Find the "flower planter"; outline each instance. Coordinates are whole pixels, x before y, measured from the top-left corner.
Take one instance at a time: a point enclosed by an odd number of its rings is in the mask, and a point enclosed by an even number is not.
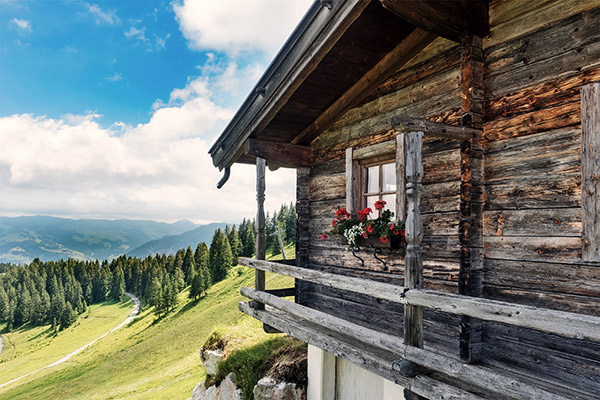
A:
[[[370,237],[366,238],[362,237],[357,238],[357,244],[362,248],[370,248],[393,249],[400,249],[402,242],[402,236],[396,236],[392,235],[386,243],[382,242],[380,238],[376,237]]]

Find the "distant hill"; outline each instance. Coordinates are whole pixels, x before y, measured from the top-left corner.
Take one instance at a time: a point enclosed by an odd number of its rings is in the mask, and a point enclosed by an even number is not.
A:
[[[35,258],[39,258],[44,261],[72,258],[84,260],[111,259],[151,241],[167,236],[182,234],[199,226],[186,220],[176,222],[172,224],[146,220],[107,220],[85,219],[70,219],[42,216],[13,217],[0,217],[0,263],[27,263]]]
[[[157,253],[162,254],[171,254],[180,249],[184,249],[191,245],[193,250],[201,242],[205,242],[209,247],[214,233],[219,228],[223,230],[227,224],[223,223],[212,223],[207,225],[203,225],[191,230],[178,235],[174,235],[166,236],[162,238],[150,241],[126,253],[129,256],[143,258],[149,255],[153,255]]]

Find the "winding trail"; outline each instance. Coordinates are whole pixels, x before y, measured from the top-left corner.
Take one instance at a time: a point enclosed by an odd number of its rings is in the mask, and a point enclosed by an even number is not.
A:
[[[2,384],[0,384],[0,389],[10,384],[36,373],[48,368],[58,365],[68,360],[75,355],[81,352],[109,334],[119,329],[130,322],[136,317],[139,312],[140,308],[140,302],[138,298],[134,295],[130,293],[126,292],[125,294],[131,298],[134,301],[135,305],[129,317],[119,325],[111,330],[102,335],[84,346],[78,349],[64,357],[54,362],[36,370],[24,375]],[[2,347],[0,344],[0,352]]]

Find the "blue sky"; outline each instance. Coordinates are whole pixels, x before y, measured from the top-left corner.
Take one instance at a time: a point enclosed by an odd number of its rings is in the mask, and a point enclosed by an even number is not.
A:
[[[24,215],[41,214],[80,218],[145,218],[168,221],[185,218],[200,222],[218,220],[234,221],[254,213],[253,169],[236,165],[231,181],[220,192],[214,188],[220,174],[211,165],[207,150],[311,4],[309,0],[191,0],[163,1],[141,0],[118,1],[0,0],[0,142],[0,213],[4,215]],[[293,198],[294,171],[279,171],[267,177],[267,206],[274,207]]]

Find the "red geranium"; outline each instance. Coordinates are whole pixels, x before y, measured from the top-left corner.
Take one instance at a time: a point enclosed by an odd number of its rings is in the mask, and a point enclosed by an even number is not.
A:
[[[321,235],[321,240],[325,240],[328,236],[323,233]]]
[[[332,220],[332,227],[335,227],[336,223],[336,220]]]
[[[362,232],[363,239],[364,237],[366,239],[368,236],[367,232]]]
[[[400,232],[396,229],[394,229],[393,233],[395,234],[393,235],[398,235],[399,233]]]
[[[401,236],[405,236],[405,229],[401,229],[400,232]]]
[[[386,243],[388,242],[388,238],[386,236],[382,236],[380,239],[382,243]]]
[[[361,221],[365,219],[369,214],[373,212],[371,208],[368,207],[358,211],[359,219]]]
[[[393,222],[390,227],[390,230],[394,230],[395,229],[395,225]]]
[[[383,209],[386,204],[386,202],[384,201],[376,201],[374,205],[375,209],[378,210],[379,210]]]
[[[373,231],[373,227],[370,225],[367,226],[367,231],[370,233],[374,232]]]

